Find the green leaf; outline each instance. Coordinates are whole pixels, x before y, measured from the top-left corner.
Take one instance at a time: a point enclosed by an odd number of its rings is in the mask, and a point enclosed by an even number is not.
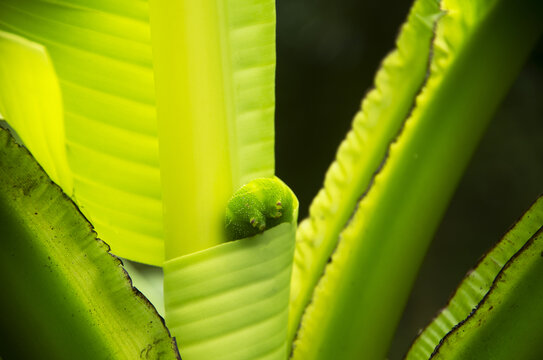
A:
[[[227,359],[236,360],[271,359],[284,360],[287,356],[287,328],[290,281],[294,248],[295,223],[283,223],[262,233],[249,238],[228,242],[214,247],[165,262],[164,266],[165,278],[166,309],[169,328],[177,338],[182,356],[187,359]]]
[[[417,1],[414,5],[397,41],[397,49],[386,57],[375,79],[375,88],[369,92],[353,121],[353,129],[339,147],[336,159],[327,172],[324,182],[324,187],[318,194],[311,205],[309,218],[301,222],[298,230],[295,256],[296,260],[293,272],[289,326],[289,337],[293,338],[298,328],[300,319],[327,264],[330,256],[337,246],[340,234],[356,209],[358,200],[366,192],[388,151],[388,147],[397,135],[414,105],[415,96],[424,84],[427,73],[428,59],[435,23],[441,14],[438,4],[434,1]],[[390,105],[394,98],[394,106]]]
[[[468,273],[447,306],[416,340],[405,359],[537,359],[543,357],[541,342],[543,338],[543,288],[540,283],[543,276],[543,197],[540,197],[524,216],[480,262],[476,268]]]
[[[0,3],[0,28],[21,35],[46,47],[58,74],[64,105],[68,158],[73,174],[73,192],[66,188],[95,225],[99,234],[110,243],[114,252],[123,257],[160,266],[164,257],[162,212],[154,86],[147,1],[105,1],[65,0],[59,1],[9,0]],[[173,11],[176,5],[161,2],[159,8],[166,13],[153,33],[156,39],[161,39],[161,29],[170,25],[168,18],[186,27],[186,38],[167,31],[155,50],[159,94],[159,113],[171,111],[170,103],[182,107],[174,111],[174,117],[184,119],[175,125],[167,125],[163,131],[162,151],[166,177],[164,188],[168,194],[166,208],[174,219],[166,219],[166,224],[177,223],[180,216],[176,204],[192,204],[213,209],[202,226],[218,229],[226,201],[235,189],[256,177],[270,176],[274,174],[273,136],[275,49],[275,13],[273,0],[231,1],[190,3],[180,12]],[[215,231],[207,240],[199,239],[207,231],[199,231],[200,237],[190,236],[197,250],[222,241]],[[36,124],[15,124],[14,129],[23,133]],[[176,76],[184,71],[183,64],[190,65],[186,69],[191,76],[178,82]],[[190,220],[191,211],[186,213],[185,235],[193,224],[201,224]],[[186,123],[185,118],[200,112],[199,121]],[[168,175],[180,164],[182,174],[172,178]],[[174,92],[164,83],[169,80],[180,84]],[[186,173],[194,173],[198,181],[192,182],[187,180]],[[27,87],[28,98],[35,98],[38,94]],[[176,189],[184,184],[186,193],[179,195]],[[198,164],[192,164],[194,151],[198,152]],[[28,139],[27,145],[35,148],[34,139]],[[179,152],[189,160],[179,162]],[[17,103],[24,108],[23,98]],[[168,151],[173,141],[175,150]],[[202,17],[194,16],[201,9]],[[162,19],[157,10],[154,17]],[[213,184],[219,184],[215,194]],[[182,42],[175,45],[169,40]],[[35,155],[42,157],[40,149]],[[204,183],[202,192],[197,190]],[[219,176],[213,172],[219,168]]]
[[[507,237],[483,259],[483,263],[474,271],[486,281],[492,281],[489,291],[471,313],[443,338],[432,354],[433,359],[540,359],[543,355],[541,344],[543,337],[543,288],[540,283],[543,273],[543,201],[542,197],[525,216],[527,222],[531,222],[533,226],[539,227],[537,232],[523,244],[529,232],[519,233],[516,245]],[[521,247],[496,274],[496,267],[485,263],[495,262],[494,255],[500,258],[515,251],[520,243]],[[473,282],[469,277],[460,285],[459,292]],[[457,302],[467,305],[461,298]],[[455,297],[462,297],[459,293]],[[492,274],[497,276],[492,279]]]
[[[319,254],[332,261],[323,269],[311,269],[321,276],[303,316],[293,353],[294,359],[345,359],[354,357],[383,358],[429,242],[453,191],[490,117],[542,30],[541,7],[536,1],[444,1],[439,4],[444,14],[438,19],[428,58],[428,76],[422,88],[412,99],[414,107],[407,115],[397,138],[390,142],[367,188],[362,192],[351,217],[337,238],[337,245],[330,254]],[[297,267],[310,268],[306,263],[323,263],[322,257],[314,257],[311,248],[321,246],[323,236],[320,232],[305,240],[297,249]],[[365,138],[364,128],[373,124],[368,122],[354,122],[354,130],[347,137],[347,144]],[[351,169],[343,160],[331,165],[331,171],[349,173]],[[355,164],[361,153],[353,151],[348,158]],[[405,66],[401,79],[411,77],[411,68]],[[331,184],[328,194],[342,189]],[[338,206],[331,201],[329,210]],[[371,147],[360,151],[372,152]],[[382,97],[385,102],[392,98]]]
[[[57,0],[53,1],[25,0],[0,1],[0,29],[22,36],[45,47],[57,74],[63,103],[59,104],[56,98],[45,104],[39,87],[29,87],[21,79],[17,80],[27,94],[14,98],[12,94],[3,99],[5,106],[32,109],[42,115],[25,117],[24,122],[17,120],[13,126],[18,133],[25,134],[41,127],[40,123],[50,123],[51,130],[59,128],[63,116],[65,123],[67,155],[73,178],[73,191],[65,187],[97,229],[98,234],[110,244],[114,253],[125,258],[161,266],[164,256],[162,214],[156,116],[147,3],[143,1],[114,1]],[[37,137],[23,136],[26,144],[42,162],[42,147],[52,148],[61,144],[56,138],[48,138],[46,146],[35,144]],[[9,65],[12,72],[19,75],[28,71],[25,61]],[[38,111],[37,105],[45,107]],[[64,111],[58,115],[60,106]]]
[[[185,359],[228,359],[237,360],[270,359],[285,360],[288,351],[287,329],[290,282],[299,204],[297,199],[290,189],[278,179],[256,179],[236,193],[228,203],[228,210],[241,206],[251,212],[268,203],[265,197],[255,202],[245,197],[249,192],[257,197],[281,195],[281,201],[286,205],[281,218],[274,218],[279,224],[269,223],[271,227],[256,235],[228,242],[197,252],[166,261],[164,265],[164,280],[165,304],[168,326],[179,341],[180,351]],[[277,203],[274,199],[271,204],[275,207]],[[240,200],[247,200],[243,205]]]
[[[151,24],[156,81],[160,144],[160,160],[164,199],[166,237],[165,242],[164,284],[165,306],[168,325],[178,339],[181,353],[186,359],[285,359],[287,355],[287,327],[289,294],[298,204],[289,188],[288,195],[295,204],[290,210],[289,222],[281,224],[253,237],[226,242],[225,217],[228,201],[236,190],[256,178],[271,177],[274,173],[274,130],[275,13],[274,0],[207,0],[199,1],[183,0],[179,1],[151,1]]]
[[[224,212],[228,200],[236,190],[253,179],[274,176],[274,122],[275,26],[275,9],[273,0],[202,0],[160,1],[150,1],[152,26],[154,64],[157,90],[157,109],[160,132],[160,160],[164,197],[166,241],[166,259],[205,249],[225,241],[223,229]]]
[[[71,200],[53,183],[25,149],[17,145],[6,130],[0,129],[0,227],[2,234],[0,245],[0,273],[2,283],[0,352],[4,358],[107,359],[174,359],[179,357],[175,343],[153,306],[133,287],[118,259],[108,253],[109,247],[97,238],[91,226]]]
[[[123,260],[124,266],[132,280],[134,286],[146,296],[156,309],[163,318],[165,313],[164,306],[163,275],[163,271],[162,267],[157,267],[143,264],[124,259]]]
[[[10,125],[18,130],[18,135],[22,141],[28,145],[29,149],[52,179],[62,187],[66,193],[71,193],[73,185],[72,174],[67,162],[65,146],[65,139],[62,104],[59,86],[56,74],[50,59],[44,47],[9,33],[0,31],[0,51],[2,58],[0,62],[0,112],[5,118],[10,119]]]

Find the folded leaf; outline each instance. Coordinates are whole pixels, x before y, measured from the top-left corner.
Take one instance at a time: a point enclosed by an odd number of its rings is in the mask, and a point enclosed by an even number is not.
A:
[[[383,358],[425,252],[455,187],[493,112],[542,30],[542,9],[538,2],[529,0],[517,1],[449,1],[443,0],[439,5],[444,14],[438,19],[428,59],[428,75],[397,138],[391,142],[369,187],[358,202],[354,213],[338,237],[338,245],[329,256],[331,261],[324,270],[302,319],[293,353],[294,359],[349,359],[354,357]],[[319,247],[321,242],[310,239],[304,248]],[[303,253],[301,261],[321,261]],[[412,69],[406,67],[401,77],[410,78]],[[348,135],[349,142],[356,137]],[[355,128],[365,125],[354,123]],[[348,171],[334,164],[341,171]]]
[[[185,360],[226,359],[236,360],[271,359],[284,360],[287,356],[287,328],[290,281],[294,247],[295,223],[284,223],[255,236],[222,244],[203,251],[187,255],[164,263],[167,325],[178,340],[180,352]]]
[[[543,289],[541,282],[543,271],[541,255],[543,250],[543,235],[541,231],[543,224],[543,197],[540,197],[497,245],[482,258],[476,268],[469,272],[458,288],[448,304],[417,338],[406,355],[406,360],[426,360],[430,358],[463,359],[533,359],[542,357],[541,348],[543,317]]]
[[[132,285],[119,259],[108,253],[109,247],[97,238],[91,226],[71,200],[52,182],[24,148],[16,144],[7,131],[0,128],[0,227],[2,234],[0,245],[0,278],[2,285],[2,296],[0,302],[1,333],[0,340],[0,353],[7,359],[53,358],[58,359],[179,359],[176,345],[153,306]]]
[[[543,340],[543,287],[541,281],[543,274],[543,232],[539,231],[506,266],[496,279],[492,289],[474,313],[463,323],[447,336],[437,349],[432,359],[491,359],[500,360],[515,359],[522,360],[541,359],[543,355],[541,344]]]
[[[311,204],[309,217],[301,223],[298,230],[291,297],[291,312],[289,322],[289,335],[292,339],[298,328],[300,319],[326,266],[331,255],[338,243],[340,234],[356,209],[358,200],[365,194],[388,151],[389,144],[397,135],[414,105],[415,97],[425,83],[427,72],[428,60],[435,23],[441,14],[438,4],[434,1],[417,1],[414,5],[397,41],[397,49],[386,57],[375,79],[375,88],[368,93],[353,121],[352,130],[341,144],[334,162],[329,168],[324,181],[324,188],[320,191]]]
[[[154,0],[150,2],[154,65],[156,77],[157,103],[160,143],[160,160],[164,198],[166,241],[166,260],[214,246],[224,241],[223,222],[226,204],[236,189],[256,178],[274,176],[274,133],[275,21],[274,0],[176,0],[166,1]]]
[[[288,306],[295,237],[299,203],[290,189],[278,179],[255,179],[239,189],[228,202],[224,232],[230,232],[229,223],[234,226],[236,235],[256,233],[247,230],[247,226],[256,228],[261,232],[255,235],[231,241],[197,252],[166,261],[164,265],[165,280],[164,284],[166,316],[168,326],[179,341],[180,352],[185,360],[222,359],[242,360],[265,359],[284,360],[288,355],[287,336]]]

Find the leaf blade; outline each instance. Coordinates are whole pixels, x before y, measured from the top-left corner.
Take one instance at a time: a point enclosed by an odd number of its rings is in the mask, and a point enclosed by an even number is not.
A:
[[[375,87],[362,102],[361,108],[353,120],[353,129],[339,147],[335,160],[327,172],[323,187],[311,204],[309,218],[301,222],[297,235],[297,247],[293,272],[293,290],[291,294],[291,315],[289,319],[289,337],[293,338],[298,328],[300,319],[307,305],[331,255],[337,246],[340,233],[348,223],[357,206],[358,201],[372,184],[373,178],[387,155],[389,145],[397,135],[413,106],[415,96],[425,82],[428,56],[435,22],[441,12],[434,2],[417,1],[397,41],[397,49],[386,58],[375,79]],[[411,75],[407,79],[401,75],[408,68]],[[395,106],[390,106],[390,99],[395,99]]]
[[[409,290],[428,244],[456,184],[493,110],[504,93],[542,29],[537,17],[542,9],[535,2],[527,1],[522,3],[503,1],[480,3],[442,1],[446,14],[438,20],[430,66],[431,73],[425,86],[417,97],[417,103],[396,142],[391,144],[390,153],[366,196],[359,202],[356,214],[342,233],[340,242],[307,310],[294,350],[294,358],[343,358],[347,358],[361,354],[374,358],[385,357],[393,326],[398,321]],[[495,60],[490,67],[488,62],[489,55]],[[396,286],[382,286],[392,281]]]
[[[73,182],[66,155],[64,127],[61,96],[59,86],[55,72],[48,54],[42,46],[15,35],[0,31],[0,51],[3,55],[0,64],[0,78],[2,82],[0,88],[0,113],[6,118],[10,119],[11,126],[19,130],[18,134],[24,142],[29,144],[30,151],[36,154],[39,161],[53,180],[60,184],[68,192],[72,192]],[[32,88],[39,96],[35,97],[27,90]]]
[[[188,359],[209,359],[216,358],[237,360],[260,359],[285,359],[287,355],[287,335],[288,303],[292,262],[294,247],[295,223],[284,223],[253,237],[229,242],[217,246],[168,261],[164,264],[165,278],[166,310],[169,328],[178,339],[181,354]]]
[[[145,1],[108,3],[77,0],[67,1],[4,1],[0,3],[0,29],[9,31],[39,43],[47,49],[58,76],[63,102],[68,162],[73,172],[73,190],[69,194],[75,198],[84,213],[95,222],[100,236],[110,243],[115,254],[138,261],[158,265],[163,261],[163,238],[160,178],[158,163],[158,145],[154,103],[154,92],[147,4]],[[109,219],[100,211],[107,208],[114,217]],[[132,233],[142,234],[137,241],[133,241]],[[95,196],[106,192],[109,196]],[[128,173],[124,177],[120,169]]]
[[[15,143],[6,130],[0,129],[0,225],[3,232],[0,271],[4,292],[0,309],[2,316],[2,336],[0,340],[1,353],[5,356],[19,358],[52,357],[62,359],[94,359],[99,358],[132,359],[140,356],[178,358],[176,345],[153,306],[134,288],[117,258],[108,253],[109,247],[97,238],[90,225],[75,205],[47,176],[26,150]]]
[[[275,16],[274,2],[270,0],[232,0],[219,2],[207,0],[198,2],[185,1],[151,1],[151,14],[157,90],[157,107],[160,132],[160,151],[165,213],[165,226],[168,236],[166,243],[166,257],[170,259],[214,246],[224,241],[223,232],[224,211],[228,200],[236,190],[254,178],[274,176],[274,126]]]
[[[501,298],[505,304],[508,295],[516,297],[527,296],[505,288],[512,285],[497,283],[508,281],[521,281],[517,279],[507,279],[501,274],[505,271],[511,272],[512,262],[519,262],[514,258],[528,256],[521,253],[533,252],[524,248],[542,246],[535,244],[529,245],[530,242],[541,242],[539,231],[543,225],[543,197],[540,197],[509,231],[505,235],[500,242],[485,255],[474,269],[469,272],[460,284],[447,305],[415,340],[406,356],[406,360],[439,358],[452,351],[438,348],[449,347],[453,337],[465,337],[457,335],[467,329],[474,333],[473,325],[464,325],[465,321],[472,323],[477,319],[484,318],[484,309],[505,307],[496,303],[497,296]],[[506,358],[511,355],[497,344],[495,339],[490,341],[495,349],[496,353],[484,357],[497,358],[499,353]],[[502,333],[508,333],[505,327],[493,336],[500,338],[499,342],[509,343],[502,338]],[[517,345],[510,347],[516,350],[516,359],[525,347]],[[479,335],[472,336],[475,342],[480,341]],[[482,357],[480,353],[473,351],[473,355],[469,355]],[[435,355],[436,347],[441,354]],[[450,344],[442,345],[443,340]],[[516,299],[517,305],[522,300]],[[522,331],[523,336],[529,333]],[[491,294],[493,291],[501,295]],[[515,335],[509,334],[509,338]],[[500,316],[494,314],[490,316]],[[468,355],[464,352],[464,357]]]

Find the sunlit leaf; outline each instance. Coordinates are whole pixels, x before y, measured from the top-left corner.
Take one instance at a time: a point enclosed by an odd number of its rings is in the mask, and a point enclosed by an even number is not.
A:
[[[36,157],[38,161],[52,179],[57,183],[68,193],[72,193],[72,175],[68,165],[66,156],[62,101],[58,81],[50,59],[44,47],[15,35],[0,31],[0,52],[2,56],[0,63],[0,112],[6,119],[10,119],[10,126],[18,130],[18,135]]]
[[[237,189],[255,178],[273,176],[275,168],[274,149],[275,8],[274,0],[241,0],[163,1],[151,1],[153,50],[157,89],[157,106],[160,134],[160,158],[164,198],[167,259],[205,249],[223,242],[224,211],[228,200]]]
[[[45,47],[58,76],[63,104],[61,114],[57,103],[41,103],[47,101],[39,87],[25,87],[26,96],[15,98],[11,95],[3,99],[12,107],[32,107],[36,113],[42,111],[42,116],[25,116],[24,122],[17,120],[13,126],[20,135],[39,128],[41,123],[49,123],[52,130],[59,127],[59,120],[65,119],[67,155],[73,178],[73,191],[69,192],[96,228],[99,236],[109,243],[116,255],[159,266],[163,260],[163,238],[162,213],[154,91],[147,3],[143,1],[92,1],[74,0],[52,1],[30,0],[7,0],[0,2],[0,29],[20,35]],[[35,143],[36,137],[26,137],[27,143],[41,162],[43,155]],[[17,75],[24,71],[23,63],[10,65],[10,71]],[[56,138],[47,138],[47,147],[59,146],[63,142]],[[56,109],[56,114],[44,109],[38,110],[37,105]]]
[[[226,359],[237,360],[270,359],[284,360],[287,356],[287,328],[290,281],[294,248],[295,224],[283,223],[263,233],[250,238],[225,243],[200,252],[191,254],[168,261],[164,265],[167,320],[168,327],[177,338],[181,355],[187,359]]]

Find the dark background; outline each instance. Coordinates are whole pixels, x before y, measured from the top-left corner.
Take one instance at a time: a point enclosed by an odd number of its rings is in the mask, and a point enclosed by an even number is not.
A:
[[[362,97],[371,88],[374,75],[385,55],[394,48],[394,41],[401,25],[407,16],[411,1],[343,0],[277,0],[277,29],[276,162],[277,174],[293,188],[300,201],[300,218],[305,217],[311,200],[321,187],[325,171],[334,158],[337,147],[349,129],[352,118],[359,108]],[[390,359],[401,359],[416,335],[446,303],[454,288],[484,252],[490,248],[543,190],[543,123],[543,41],[540,41],[494,118],[453,198],[424,263],[391,348]]]

